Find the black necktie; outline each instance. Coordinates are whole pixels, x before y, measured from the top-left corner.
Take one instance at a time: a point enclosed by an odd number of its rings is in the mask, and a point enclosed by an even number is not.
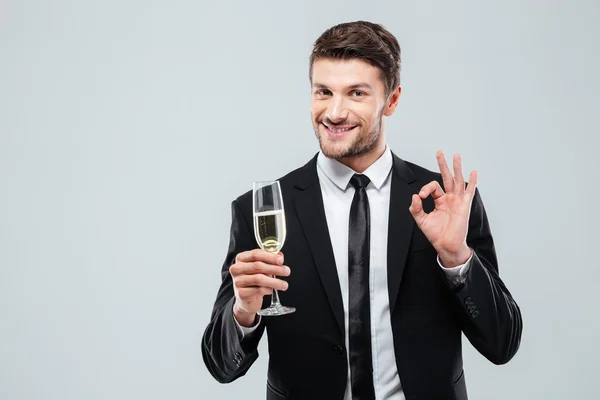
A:
[[[352,400],[375,400],[373,380],[371,344],[370,324],[369,275],[370,241],[370,219],[369,206],[366,188],[370,181],[366,175],[356,174],[349,181],[355,189],[355,192],[350,211],[349,228],[349,255],[348,259],[349,297],[349,355],[352,395]]]

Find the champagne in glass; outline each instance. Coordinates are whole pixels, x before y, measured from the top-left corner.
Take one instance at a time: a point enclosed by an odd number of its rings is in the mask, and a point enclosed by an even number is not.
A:
[[[279,252],[282,247],[285,240],[286,234],[285,216],[283,211],[263,211],[255,214],[254,222],[256,238],[262,249],[271,252]]]
[[[268,181],[266,182],[254,182],[253,187],[253,203],[254,231],[256,240],[261,249],[275,253],[279,252],[283,246],[286,238],[286,223],[283,202],[280,185],[278,181]],[[281,305],[277,290],[273,290],[270,306],[259,311],[258,314],[262,316],[275,316],[288,314],[295,311],[295,307],[288,307]]]

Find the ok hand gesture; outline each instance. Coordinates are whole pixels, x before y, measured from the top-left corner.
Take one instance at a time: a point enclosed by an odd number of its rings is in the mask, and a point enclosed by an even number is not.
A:
[[[465,189],[460,155],[455,155],[453,161],[454,177],[449,169],[443,151],[438,151],[436,156],[443,180],[444,190],[437,181],[433,181],[422,187],[418,195],[414,193],[409,210],[418,226],[436,250],[444,267],[449,268],[465,263],[471,255],[471,250],[466,243],[471,205],[477,182],[477,171],[471,171],[469,182]],[[429,213],[425,213],[422,206],[422,200],[431,195],[434,199],[435,209]]]

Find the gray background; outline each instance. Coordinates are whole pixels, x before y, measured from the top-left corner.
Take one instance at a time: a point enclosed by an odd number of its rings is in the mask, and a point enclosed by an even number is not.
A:
[[[598,247],[597,168],[592,162],[598,146],[600,1],[581,1],[285,1],[30,1],[2,0],[0,12],[0,399],[204,399],[265,398],[266,336],[260,344],[261,356],[245,377],[225,386],[212,380],[201,360],[200,342],[220,280],[219,273],[228,242],[231,200],[251,187],[252,180],[277,178],[306,162],[319,149],[310,124],[307,61],[312,42],[331,25],[360,18],[382,23],[398,37],[403,51],[402,96],[396,113],[388,122],[388,143],[399,156],[436,170],[435,150],[462,154],[466,173],[477,168],[481,191],[496,239],[502,276],[523,310],[524,326],[521,350],[506,366],[492,366],[465,341],[465,371],[472,399],[597,399],[600,348]]]

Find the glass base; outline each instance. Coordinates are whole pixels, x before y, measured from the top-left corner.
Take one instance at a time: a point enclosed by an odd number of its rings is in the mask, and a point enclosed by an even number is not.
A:
[[[297,310],[293,307],[289,307],[280,305],[272,305],[264,309],[258,310],[258,314],[262,316],[277,316],[289,314],[294,312]]]

